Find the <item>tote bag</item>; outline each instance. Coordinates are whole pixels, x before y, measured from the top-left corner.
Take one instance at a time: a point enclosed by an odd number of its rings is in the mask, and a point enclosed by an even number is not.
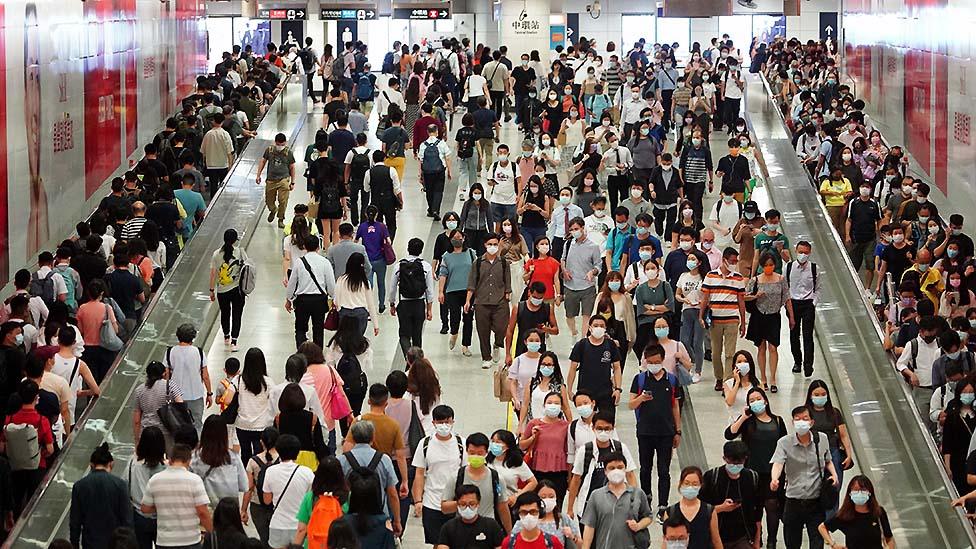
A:
[[[109,315],[109,306],[105,304],[105,313],[100,332],[100,347],[112,352],[116,352],[122,349],[123,343],[113,327]]]

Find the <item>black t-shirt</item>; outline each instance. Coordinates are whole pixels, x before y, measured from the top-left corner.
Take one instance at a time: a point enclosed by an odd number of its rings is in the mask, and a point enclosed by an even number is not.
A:
[[[534,69],[527,67],[518,66],[511,70],[511,76],[515,81],[514,92],[519,95],[528,94],[531,88],[535,88],[531,83],[536,79],[536,75]]]
[[[879,206],[874,200],[863,200],[860,198],[854,198],[849,202],[848,211],[848,217],[851,222],[851,236],[853,241],[862,243],[872,241],[876,235],[876,222],[882,218]]]
[[[644,402],[636,409],[637,417],[637,434],[649,436],[674,436],[676,432],[673,414],[673,404],[675,400],[675,391],[668,373],[664,370],[664,374],[659,380],[648,372],[635,375],[631,384],[630,393],[639,395],[643,391],[650,392],[651,400]]]
[[[456,517],[445,523],[441,528],[437,545],[444,545],[451,549],[494,549],[500,546],[505,537],[505,533],[496,521],[479,515],[474,523],[468,524]]]
[[[747,159],[741,155],[734,157],[728,155],[721,158],[715,170],[723,172],[721,192],[727,194],[741,193],[744,192],[746,181],[751,177],[750,172],[749,163]]]
[[[142,168],[151,170],[156,176],[160,180],[165,177],[169,177],[169,171],[166,165],[158,159],[143,158],[139,163]]]
[[[958,235],[951,235],[949,238],[949,243],[956,243],[959,247],[959,253],[957,257],[966,258],[974,256],[974,242],[967,234],[962,233]]]
[[[332,100],[327,103],[324,108],[324,114],[327,115],[330,122],[335,120],[336,113],[339,109],[348,111],[346,104],[341,100]]]
[[[112,272],[105,275],[105,280],[109,288],[109,292],[111,296],[117,303],[127,318],[132,319],[136,319],[135,300],[136,296],[143,292],[142,287],[137,277],[130,271],[117,269]]]
[[[479,138],[490,138],[494,137],[494,125],[498,120],[494,112],[495,111],[486,108],[475,110],[472,114],[475,121],[475,128]]]
[[[161,237],[166,238],[175,238],[176,230],[176,223],[181,220],[178,207],[171,202],[165,201],[157,201],[148,206],[146,213],[146,218],[151,221],[156,223],[159,228]]]
[[[857,513],[853,519],[848,521],[842,521],[835,517],[826,521],[825,525],[831,532],[839,530],[845,534],[845,545],[852,548],[865,549],[883,549],[882,532],[885,539],[893,536],[886,512],[882,506],[878,519],[867,514]]]
[[[887,264],[887,272],[892,274],[893,278],[896,283],[900,283],[902,275],[912,264],[914,255],[913,247],[907,244],[899,249],[894,244],[890,244],[884,250],[881,257]]]
[[[570,355],[570,360],[579,363],[579,372],[578,389],[586,389],[592,392],[598,398],[609,396],[613,392],[612,378],[614,362],[619,362],[620,356],[616,344],[606,336],[600,345],[593,345],[587,337],[575,343]]]
[[[329,134],[329,139],[328,143],[331,148],[330,157],[336,162],[340,164],[344,164],[347,155],[356,145],[356,139],[352,132],[347,129],[340,128]]]
[[[131,206],[131,201],[125,196],[118,196],[110,194],[100,201],[98,209],[107,212],[114,212],[121,208],[129,209]]]

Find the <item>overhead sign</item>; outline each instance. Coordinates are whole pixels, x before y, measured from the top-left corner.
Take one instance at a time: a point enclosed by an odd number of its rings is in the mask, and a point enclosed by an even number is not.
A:
[[[266,9],[262,8],[257,10],[257,19],[284,20],[305,20],[307,17],[307,11],[303,8],[296,8],[292,9],[286,8],[270,8]]]
[[[538,18],[529,14],[528,10],[523,8],[517,17],[511,24],[514,34],[522,36],[533,36],[541,34],[542,30],[542,25]]]
[[[428,20],[445,20],[450,18],[450,9],[445,6],[440,8],[393,8],[393,19]]]
[[[320,11],[320,19],[325,20],[374,20],[378,19],[378,13],[374,6],[367,8],[322,8]]]
[[[819,25],[819,33],[820,39],[825,41],[829,39],[833,40],[836,44],[837,40],[838,18],[838,12],[821,12],[819,15],[820,24]]]

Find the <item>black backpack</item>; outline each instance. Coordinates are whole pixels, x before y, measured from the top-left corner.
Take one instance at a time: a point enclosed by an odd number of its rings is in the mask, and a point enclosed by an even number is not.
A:
[[[469,131],[460,130],[457,142],[457,154],[458,158],[466,159],[472,157],[474,152],[474,142],[477,137],[473,128],[468,128]]]
[[[314,66],[315,62],[315,58],[312,53],[310,48],[304,48],[298,51],[298,56],[302,63],[303,68],[306,73],[310,72]]]
[[[342,455],[347,459],[350,469],[346,476],[349,485],[352,486],[361,482],[369,484],[371,489],[375,490],[377,494],[377,501],[383,501],[383,488],[377,470],[384,454],[378,451],[374,450],[374,456],[366,467],[363,467],[355,458],[352,451],[346,452]]]
[[[335,368],[344,382],[344,390],[347,395],[360,395],[365,394],[368,386],[368,380],[356,355],[351,353],[343,353],[337,363]]]
[[[252,500],[251,502],[268,509],[274,508],[272,504],[265,504],[263,499],[264,489],[263,490],[267,469],[271,466],[280,463],[280,458],[276,458],[273,462],[266,462],[258,455],[256,455],[251,458],[259,465],[259,471],[255,483],[256,492],[258,497],[256,502]]]
[[[399,292],[401,297],[411,299],[419,299],[424,297],[427,287],[425,270],[421,258],[411,260],[404,259],[400,261],[399,278]]]
[[[53,305],[56,299],[54,277],[57,274],[52,268],[44,278],[40,278],[37,272],[32,273],[29,288],[29,295],[33,297],[40,297],[47,307]]]
[[[365,175],[370,168],[370,161],[369,150],[365,153],[358,153],[353,150],[353,157],[350,162],[350,182],[360,184],[364,182]]]

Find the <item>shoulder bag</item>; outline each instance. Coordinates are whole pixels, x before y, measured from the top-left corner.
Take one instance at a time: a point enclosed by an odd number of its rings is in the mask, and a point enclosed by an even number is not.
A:
[[[157,412],[161,421],[169,433],[175,433],[181,426],[193,423],[193,417],[191,412],[185,402],[174,402],[170,390],[170,382],[167,378],[166,387],[166,403],[161,406]]]
[[[829,478],[824,474],[825,466],[821,461],[821,455],[819,451],[819,432],[812,432],[821,484],[818,498],[822,510],[827,511],[833,509],[837,502],[838,491]]]
[[[650,533],[648,528],[645,528],[632,533],[634,543],[634,547],[644,548],[650,546]],[[635,497],[633,490],[631,493],[631,497],[629,513],[635,521],[640,521],[641,517],[639,516],[640,510],[640,505],[639,498]]]
[[[123,343],[113,327],[109,315],[109,305],[105,304],[105,313],[100,331],[100,347],[112,352],[116,352],[122,349]]]
[[[339,384],[334,370],[327,365],[325,366],[330,368],[330,373],[332,380],[332,387],[330,388],[328,402],[325,404],[328,406],[332,419],[336,421],[340,420],[351,415],[352,411],[350,404],[341,384]]]

